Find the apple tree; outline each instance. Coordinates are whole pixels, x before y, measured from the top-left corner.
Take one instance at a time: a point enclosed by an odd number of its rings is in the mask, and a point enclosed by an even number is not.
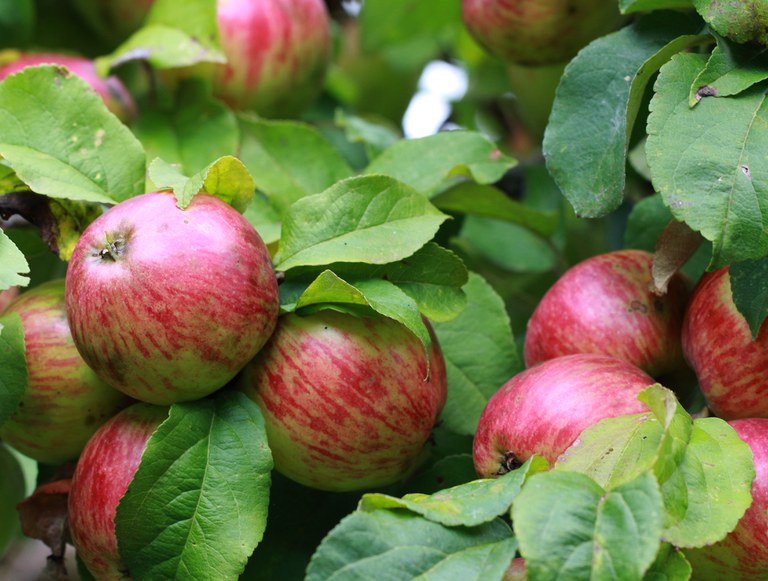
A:
[[[0,579],[18,570],[73,579],[442,579],[617,580],[760,579],[768,577],[768,413],[768,332],[761,326],[768,312],[768,112],[768,11],[761,1],[729,3],[705,0],[419,0],[0,0],[0,491]]]

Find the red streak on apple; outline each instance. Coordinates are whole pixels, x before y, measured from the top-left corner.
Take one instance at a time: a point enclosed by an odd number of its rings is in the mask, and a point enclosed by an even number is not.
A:
[[[20,452],[40,462],[58,464],[76,458],[89,438],[97,428],[116,413],[133,402],[129,397],[107,385],[88,366],[79,354],[72,338],[66,316],[63,278],[45,283],[25,292],[9,305],[6,312],[18,314],[21,318],[25,339],[25,352],[28,374],[28,384],[18,409],[0,428],[0,437]]]
[[[85,80],[102,99],[109,110],[124,122],[128,122],[135,117],[137,110],[133,98],[119,78],[113,75],[106,78],[100,77],[96,71],[93,61],[82,57],[51,53],[23,54],[17,59],[0,67],[0,80],[22,70],[26,67],[45,64],[52,64],[64,66],[74,74]]]
[[[756,475],[751,488],[753,502],[731,533],[723,540],[710,546],[684,552],[694,568],[692,579],[699,581],[751,581],[761,579],[768,579],[768,418],[748,418],[735,420],[729,422],[741,439],[748,444],[753,454]]]
[[[66,277],[67,311],[76,345],[89,365],[111,385],[137,399],[160,405],[196,399],[209,394],[226,384],[262,347],[275,327],[279,308],[277,284],[267,247],[251,224],[228,204],[208,194],[197,194],[185,211],[177,208],[172,193],[150,193],[128,199],[107,211],[87,227],[73,253]]]
[[[697,375],[701,389],[713,413],[726,420],[753,417],[768,417],[768,326],[763,325],[754,341],[748,324],[733,302],[729,275],[727,267],[703,275],[693,292],[685,317],[682,338],[685,355]]]
[[[476,471],[480,477],[493,477],[501,475],[519,466],[534,454],[542,455],[552,464],[577,438],[584,429],[603,419],[620,415],[647,412],[648,408],[637,399],[639,392],[655,382],[651,377],[639,369],[621,360],[603,354],[575,354],[552,359],[525,370],[511,378],[490,399],[480,419],[474,440],[473,453]]]
[[[682,274],[675,274],[670,281],[667,294],[659,297],[650,291],[652,254],[638,250],[622,250],[594,256],[570,268],[543,296],[528,323],[524,350],[526,366],[530,366],[555,357],[576,353],[604,353],[632,363],[655,377],[683,368],[685,364],[682,352],[681,337],[683,316],[688,295],[688,285]]]
[[[259,404],[265,416],[268,438],[277,470],[302,484],[326,490],[357,490],[391,483],[405,476],[418,459],[445,402],[446,392],[445,366],[441,351],[434,336],[428,377],[424,348],[418,339],[402,325],[384,317],[361,317],[325,310],[306,317],[290,314],[281,317],[274,335],[262,352],[245,368],[242,390]]]
[[[69,527],[73,542],[79,556],[92,574],[99,580],[123,579],[129,576],[118,550],[114,520],[118,503],[126,491],[138,467],[142,454],[151,435],[167,416],[169,409],[139,402],[124,410],[105,423],[91,438],[80,456],[73,475],[68,504]]]

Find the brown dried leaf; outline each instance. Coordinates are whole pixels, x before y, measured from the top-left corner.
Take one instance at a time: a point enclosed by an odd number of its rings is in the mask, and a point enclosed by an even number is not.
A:
[[[691,229],[686,223],[672,220],[658,238],[652,264],[652,276],[651,291],[658,295],[666,294],[668,282],[674,275],[690,258],[702,242],[703,238],[701,234]]]

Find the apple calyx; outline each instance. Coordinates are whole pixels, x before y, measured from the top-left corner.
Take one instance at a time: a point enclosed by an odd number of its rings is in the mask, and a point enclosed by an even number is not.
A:
[[[512,451],[507,451],[502,455],[499,469],[495,472],[495,476],[502,476],[519,468],[524,464]]]
[[[124,237],[113,238],[112,234],[108,232],[105,232],[105,243],[104,247],[100,249],[96,255],[103,260],[115,262],[125,253],[126,241]]]

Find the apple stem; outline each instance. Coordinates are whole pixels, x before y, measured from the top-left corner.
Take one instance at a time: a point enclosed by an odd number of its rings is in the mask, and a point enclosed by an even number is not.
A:
[[[113,239],[110,233],[105,232],[105,246],[99,251],[99,255],[102,259],[116,262],[123,253],[125,244],[123,239]]]

